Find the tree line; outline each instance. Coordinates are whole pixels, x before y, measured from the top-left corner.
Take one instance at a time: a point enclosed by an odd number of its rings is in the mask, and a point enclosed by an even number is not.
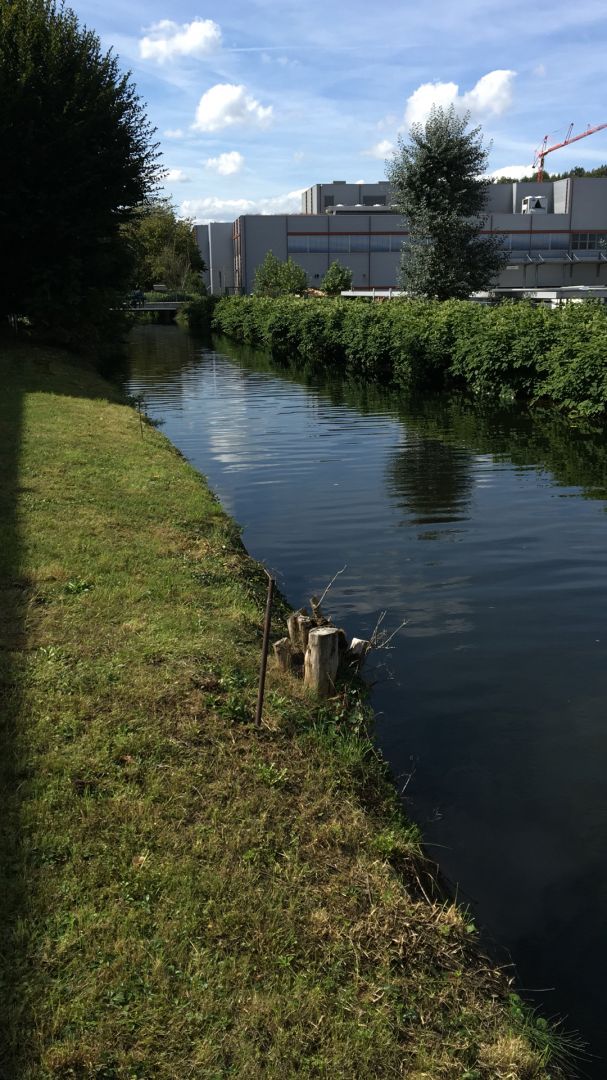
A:
[[[75,12],[54,0],[4,0],[0,5],[0,133],[4,176],[0,191],[0,319],[18,320],[46,338],[67,345],[97,347],[115,339],[125,296],[132,287],[148,288],[159,280],[173,288],[200,289],[202,264],[190,223],[178,221],[174,209],[158,195],[163,175],[156,135],[129,75],[121,72],[113,51],[103,52],[98,36],[79,22]]]

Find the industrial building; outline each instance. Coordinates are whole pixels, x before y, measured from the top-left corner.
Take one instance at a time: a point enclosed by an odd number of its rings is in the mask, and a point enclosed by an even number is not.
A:
[[[213,294],[252,293],[256,269],[270,249],[279,260],[292,259],[306,270],[310,287],[318,287],[330,264],[336,260],[352,270],[354,290],[388,290],[398,286],[402,246],[407,242],[406,222],[394,210],[389,183],[357,184],[335,181],[329,184],[315,184],[303,193],[301,214],[243,215],[231,223],[213,223],[196,227],[199,246],[207,268],[207,285]],[[484,232],[499,236],[508,254],[508,262],[493,286],[505,290],[607,286],[607,178],[572,177],[556,181],[492,184],[486,206]]]

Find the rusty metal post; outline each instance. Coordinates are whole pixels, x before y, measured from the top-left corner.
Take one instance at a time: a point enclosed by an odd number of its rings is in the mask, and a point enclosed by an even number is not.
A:
[[[266,572],[268,579],[268,589],[263,632],[262,654],[259,681],[258,696],[255,720],[257,726],[261,726],[262,713],[264,697],[267,662],[271,621],[271,613],[274,585],[274,579]]]

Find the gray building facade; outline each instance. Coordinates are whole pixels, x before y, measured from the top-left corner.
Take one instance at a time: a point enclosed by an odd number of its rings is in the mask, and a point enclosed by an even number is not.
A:
[[[408,237],[406,222],[393,211],[389,184],[355,185],[338,182],[314,185],[302,194],[302,213],[285,215],[243,215],[233,223],[217,223],[196,227],[202,255],[209,268],[208,283],[212,293],[252,292],[256,270],[269,250],[281,261],[290,257],[306,271],[310,287],[318,287],[329,265],[336,260],[353,271],[353,288],[363,290],[398,288],[401,250]],[[553,182],[494,184],[490,189],[483,231],[499,236],[509,260],[493,286],[504,289],[607,285],[607,178],[573,178]]]

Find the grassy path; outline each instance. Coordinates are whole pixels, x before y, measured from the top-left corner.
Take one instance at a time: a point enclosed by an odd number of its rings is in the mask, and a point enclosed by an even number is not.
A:
[[[464,915],[423,895],[426,878],[415,831],[400,817],[391,787],[349,703],[342,698],[321,709],[304,696],[299,683],[270,670],[265,727],[252,727],[265,589],[265,576],[240,547],[236,531],[202,481],[162,436],[116,400],[110,386],[56,352],[3,345],[0,351],[0,740],[0,949],[0,1077],[4,1080],[75,1078],[105,1080],[286,1077],[532,1080],[556,1075],[528,1040],[542,1041],[541,1028],[523,1029],[504,982],[477,957]]]

